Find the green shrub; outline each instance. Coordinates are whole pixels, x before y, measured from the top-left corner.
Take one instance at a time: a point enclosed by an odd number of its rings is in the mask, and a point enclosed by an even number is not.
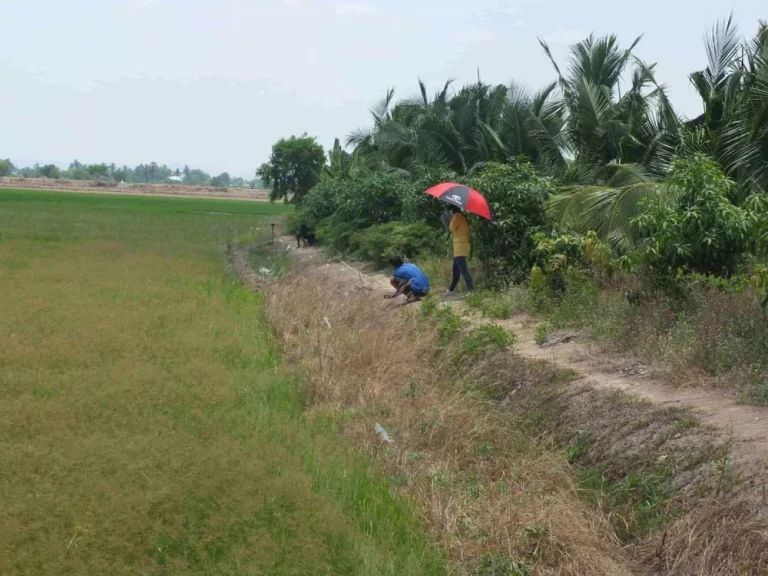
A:
[[[535,292],[541,292],[544,287],[555,294],[564,292],[565,286],[565,278],[569,271],[577,270],[601,283],[611,278],[618,266],[610,247],[599,240],[595,232],[591,231],[584,235],[573,234],[551,235],[538,233],[533,237],[536,245],[533,255],[540,272],[545,273],[543,277],[537,272],[537,284]]]
[[[405,258],[413,260],[424,254],[434,253],[442,243],[435,230],[423,223],[417,223],[407,224],[399,222],[390,223],[372,226],[356,232],[350,237],[348,249],[355,257],[372,262],[379,267],[384,267],[391,255],[399,255]]]
[[[421,301],[420,311],[423,317],[427,318],[433,316],[437,311],[439,304],[438,299],[430,295]]]
[[[679,269],[707,274],[728,275],[734,272],[743,259],[750,240],[750,219],[746,210],[734,205],[729,198],[735,194],[735,184],[727,178],[716,163],[700,154],[690,158],[676,161],[668,179],[670,197],[675,197],[674,202],[663,196],[653,197],[643,205],[644,212],[633,222],[639,227],[646,239],[641,246],[641,258],[660,279],[673,279]]]
[[[299,208],[292,212],[285,217],[285,232],[292,235],[296,233],[301,223],[307,223],[306,216],[303,209]],[[311,225],[310,228],[314,228]]]
[[[465,183],[463,178],[451,171],[440,167],[420,167],[415,170],[412,185],[408,186],[403,197],[402,214],[402,219],[407,222],[422,222],[441,230],[440,216],[447,210],[447,205],[424,193],[429,187],[445,182]]]
[[[441,344],[446,345],[464,325],[464,321],[453,310],[450,306],[444,305],[437,307],[432,315],[432,317],[436,325]]]
[[[328,249],[332,253],[347,254],[350,250],[350,242],[353,235],[366,226],[366,221],[362,220],[356,220],[344,221],[335,216],[325,220],[317,227],[316,232],[318,241]]]
[[[549,322],[542,322],[537,326],[535,334],[535,343],[540,346],[547,342],[549,334],[550,327]]]
[[[489,163],[472,181],[472,186],[485,196],[494,206],[496,213],[496,221],[479,220],[472,225],[474,255],[480,259],[488,270],[494,270],[497,279],[518,281],[524,278],[531,264],[531,256],[534,246],[532,238],[535,233],[547,224],[544,204],[555,189],[554,182],[550,178],[539,176],[528,160],[518,159],[509,164]]]
[[[302,211],[307,224],[312,226],[316,226],[322,221],[329,218],[335,214],[344,195],[350,186],[352,185],[350,181],[342,180],[325,180],[317,184],[304,198],[302,204]]]
[[[411,185],[405,177],[392,173],[375,173],[374,175],[358,180],[344,181],[336,198],[336,205],[335,218],[341,222],[358,220],[370,225],[386,223],[400,218],[402,213],[402,202]]]
[[[486,355],[491,352],[504,350],[515,343],[517,336],[497,324],[485,324],[472,328],[461,341],[458,359],[478,359]]]

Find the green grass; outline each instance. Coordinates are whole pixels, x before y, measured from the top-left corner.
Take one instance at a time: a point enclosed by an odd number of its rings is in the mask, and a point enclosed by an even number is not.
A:
[[[516,286],[514,286],[501,291],[481,290],[476,291],[466,298],[466,302],[469,306],[478,310],[486,317],[496,319],[507,319],[516,314],[520,314],[526,311],[528,306],[528,293],[527,289]]]
[[[0,532],[0,574],[444,574],[444,558],[429,541],[405,502],[395,497],[389,484],[339,439],[336,423],[307,417],[301,384],[286,376],[262,315],[260,297],[225,275],[224,249],[233,238],[258,238],[286,208],[265,203],[0,191]]]
[[[465,321],[457,314],[453,310],[451,306],[445,304],[441,305],[438,299],[433,296],[425,299],[421,304],[421,315],[426,318],[431,318],[437,329],[441,344],[444,345],[451,341],[461,328],[465,325]]]
[[[668,482],[669,473],[665,471],[656,472],[630,473],[623,479],[611,482],[606,477],[605,473],[598,467],[585,467],[578,470],[579,487],[583,496],[596,507],[605,510],[611,519],[617,534],[624,541],[639,539],[659,530],[666,520],[678,516],[680,512],[671,505],[672,490]]]
[[[485,324],[473,327],[463,338],[460,343],[457,355],[457,360],[478,360],[490,353],[501,351],[507,349],[515,343],[516,339],[516,335],[498,324]]]
[[[110,194],[85,193],[0,189],[0,205],[22,204],[28,207],[40,205],[54,206],[63,210],[74,209],[82,209],[91,210],[95,209],[125,213],[130,212],[147,212],[157,214],[186,214],[194,212],[261,216],[286,214],[294,212],[294,206],[288,204],[224,199],[188,198],[175,198],[156,196],[120,195]]]

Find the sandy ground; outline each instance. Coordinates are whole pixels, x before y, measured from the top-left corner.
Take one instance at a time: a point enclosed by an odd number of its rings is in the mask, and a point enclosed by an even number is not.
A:
[[[739,404],[722,391],[708,388],[675,388],[654,375],[652,368],[604,354],[579,341],[577,333],[558,333],[542,346],[535,342],[536,321],[524,314],[505,320],[492,320],[483,317],[460,300],[445,300],[472,324],[495,323],[503,326],[518,336],[515,352],[527,358],[552,362],[561,367],[574,370],[581,376],[573,382],[573,386],[587,386],[593,389],[624,392],[660,407],[677,406],[691,409],[701,422],[711,425],[732,442],[732,455],[734,463],[754,469],[766,470],[768,459],[768,408]],[[349,278],[349,282],[384,295],[391,291],[388,278],[380,273],[365,273],[350,263],[337,260],[327,261],[322,251],[316,248],[303,248],[297,251],[292,236],[281,239],[298,261],[304,265],[327,267],[330,275]]]

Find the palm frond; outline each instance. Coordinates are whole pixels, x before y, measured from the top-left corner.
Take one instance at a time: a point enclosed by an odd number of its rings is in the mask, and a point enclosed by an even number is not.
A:
[[[394,88],[389,88],[384,98],[373,106],[371,109],[371,113],[374,119],[374,123],[378,125],[385,120],[389,112],[390,107],[393,100],[395,92]]]
[[[606,183],[586,186],[578,185],[565,187],[549,201],[547,208],[551,216],[565,228],[581,233],[593,230],[597,232],[600,238],[608,242],[619,252],[626,252],[635,246],[639,238],[638,232],[632,225],[633,219],[639,215],[643,200],[651,196],[665,196],[671,201],[671,192],[645,172],[641,166],[628,164],[613,164],[605,168],[612,173]]]
[[[558,76],[559,83],[564,92],[568,91],[567,90],[568,84],[554,58],[548,45],[542,38],[538,38],[539,43],[542,48],[547,56],[550,62],[554,68]]]
[[[346,137],[346,146],[353,146],[355,149],[372,143],[373,139],[373,131],[368,128],[361,128],[354,130]]]
[[[717,88],[723,85],[727,80],[728,73],[734,70],[739,51],[740,43],[737,26],[733,20],[733,13],[727,20],[718,22],[705,37],[705,49],[708,61],[707,78],[711,88]]]

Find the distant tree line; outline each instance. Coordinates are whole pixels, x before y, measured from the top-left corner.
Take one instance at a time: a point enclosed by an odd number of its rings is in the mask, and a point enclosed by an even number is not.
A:
[[[84,164],[75,159],[65,171],[53,164],[43,165],[36,164],[30,167],[17,167],[8,159],[0,159],[0,177],[13,176],[29,178],[42,178],[134,183],[166,183],[173,182],[193,186],[213,186],[223,188],[235,187],[240,188],[261,188],[261,182],[258,178],[248,181],[240,177],[232,177],[226,172],[213,176],[200,169],[195,169],[185,166],[183,170],[169,168],[166,164],[161,165],[155,162],[139,165],[133,168],[126,165],[118,167],[115,163]]]

